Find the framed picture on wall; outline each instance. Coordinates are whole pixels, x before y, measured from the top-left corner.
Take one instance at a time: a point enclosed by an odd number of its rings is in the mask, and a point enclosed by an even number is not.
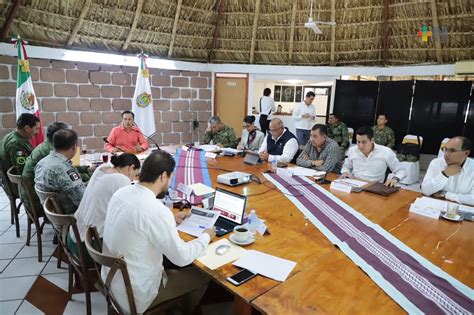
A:
[[[297,86],[295,89],[295,102],[297,102],[297,103],[302,101],[302,86]]]
[[[294,102],[295,94],[295,87],[293,86],[282,86],[282,93],[281,101],[284,102]]]
[[[282,87],[277,85],[275,85],[274,88],[274,101],[279,102],[281,99],[281,93]]]

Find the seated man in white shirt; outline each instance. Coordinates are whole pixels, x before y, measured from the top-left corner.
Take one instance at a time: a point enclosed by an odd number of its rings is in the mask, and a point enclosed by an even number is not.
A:
[[[269,127],[269,132],[266,136],[258,152],[261,159],[265,161],[272,162],[274,159],[281,163],[289,163],[292,161],[298,150],[298,144],[295,135],[287,129],[279,118],[275,118],[271,120]]]
[[[372,182],[384,182],[387,166],[395,174],[391,179],[387,179],[384,185],[392,187],[402,179],[406,175],[394,152],[387,147],[375,144],[373,137],[373,131],[369,126],[364,126],[357,129],[356,134],[356,141],[357,145],[349,148],[348,155],[341,170],[342,178],[356,178]]]
[[[180,211],[175,215],[156,198],[162,199],[167,193],[173,173],[175,162],[172,156],[164,151],[158,151],[150,154],[148,158],[143,163],[137,184],[124,187],[118,190],[111,199],[108,206],[103,235],[104,254],[115,256],[122,255],[126,261],[134,294],[137,312],[142,313],[164,302],[186,294],[191,299],[182,307],[187,307],[184,313],[192,313],[192,307],[197,305],[204,292],[209,279],[205,274],[191,266],[179,269],[163,270],[163,255],[177,266],[187,266],[204,253],[210,241],[215,235],[215,228],[205,230],[201,236],[189,242],[185,242],[180,238],[175,225],[180,222],[188,215]],[[126,313],[130,312],[127,300],[126,289],[121,276],[114,276],[111,286],[111,290]],[[101,271],[101,277],[105,280],[110,269],[103,267]]]
[[[443,149],[445,157],[437,158],[431,161],[426,174],[421,185],[423,194],[428,196],[432,195],[436,197],[440,197],[463,204],[474,206],[474,161],[469,157],[472,147],[472,142],[466,137],[459,136],[450,139]]]

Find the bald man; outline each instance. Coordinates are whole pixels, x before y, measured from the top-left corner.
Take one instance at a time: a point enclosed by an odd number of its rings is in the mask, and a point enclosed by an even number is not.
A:
[[[424,194],[428,196],[432,195],[436,197],[441,197],[459,203],[474,206],[474,161],[469,156],[472,149],[472,143],[467,137],[457,136],[449,140],[443,149],[444,153],[443,157],[434,159],[430,164],[421,186]]]
[[[277,162],[286,163],[290,163],[294,157],[298,150],[298,143],[295,135],[288,130],[279,118],[273,118],[269,125],[269,131],[258,152],[261,159],[265,161],[271,162],[276,159]]]

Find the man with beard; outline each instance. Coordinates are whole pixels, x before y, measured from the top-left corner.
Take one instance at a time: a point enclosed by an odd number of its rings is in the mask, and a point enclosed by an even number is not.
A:
[[[142,313],[164,302],[186,294],[187,301],[183,305],[185,313],[191,313],[193,308],[198,304],[206,288],[209,278],[193,266],[177,269],[164,270],[163,263],[163,256],[177,266],[187,266],[204,253],[210,241],[215,235],[215,228],[205,230],[201,237],[185,243],[179,236],[175,225],[182,222],[188,214],[181,212],[174,214],[158,200],[164,198],[168,191],[175,164],[173,157],[164,151],[157,151],[149,155],[142,165],[138,184],[121,188],[114,194],[109,203],[103,232],[104,254],[115,256],[122,255],[126,262],[134,294],[137,312]],[[114,278],[111,284],[111,289],[116,299],[126,313],[130,312],[127,300],[126,288],[121,276]],[[106,279],[110,268],[103,267],[101,273],[102,279]]]

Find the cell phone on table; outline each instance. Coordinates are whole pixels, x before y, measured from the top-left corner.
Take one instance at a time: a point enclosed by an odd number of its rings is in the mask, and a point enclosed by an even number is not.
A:
[[[232,276],[227,278],[228,281],[233,284],[237,286],[238,286],[243,283],[244,283],[257,275],[257,273],[255,273],[249,270],[245,269],[242,270]]]

